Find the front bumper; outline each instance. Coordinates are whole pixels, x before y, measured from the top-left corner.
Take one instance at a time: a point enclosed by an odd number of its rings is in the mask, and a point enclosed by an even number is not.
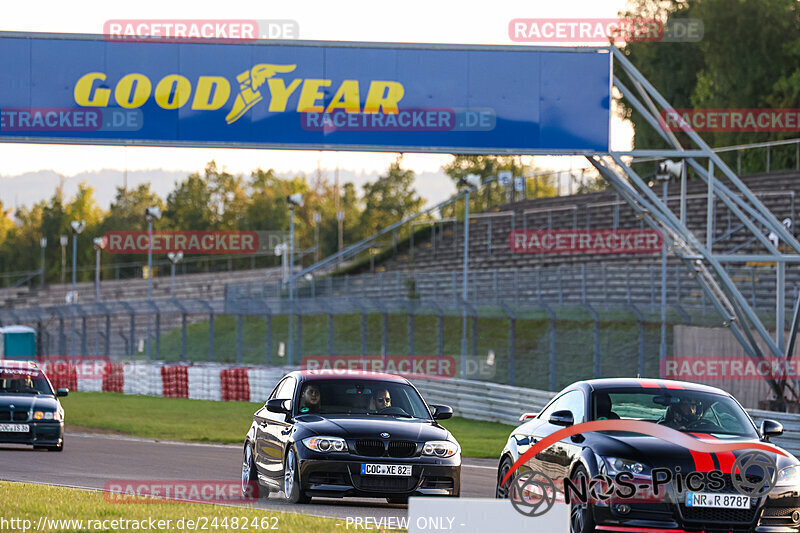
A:
[[[301,488],[308,496],[333,497],[367,497],[384,498],[388,496],[460,496],[461,459],[459,455],[447,459],[416,457],[405,459],[398,459],[383,457],[362,457],[354,458],[346,453],[327,458],[319,454],[313,454],[319,457],[300,459],[300,478]],[[392,476],[364,475],[360,474],[362,463],[393,464],[412,465],[412,476]]]
[[[29,422],[2,422],[6,423],[21,424],[29,426],[30,431],[26,432],[0,432],[0,443],[5,444],[25,444],[39,446],[56,446],[62,444],[64,435],[64,426],[63,422],[55,421],[33,421]]]
[[[619,511],[618,505],[594,505],[593,509],[598,531],[636,532],[643,533],[662,531],[718,533],[716,532],[749,533],[800,533],[800,487],[793,490],[773,491],[764,498],[753,499],[755,504],[748,510],[698,508],[689,510],[679,503],[629,503],[630,511],[624,514]]]

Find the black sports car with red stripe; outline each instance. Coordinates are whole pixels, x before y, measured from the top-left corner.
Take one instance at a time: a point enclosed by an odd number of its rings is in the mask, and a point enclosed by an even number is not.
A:
[[[665,426],[691,437],[671,440],[624,431],[591,431],[566,437],[539,451],[516,470],[515,476],[527,472],[542,473],[552,480],[558,491],[566,490],[570,505],[570,527],[572,533],[615,531],[630,533],[705,532],[744,532],[777,533],[800,531],[800,462],[793,455],[769,443],[769,439],[784,433],[781,423],[767,420],[758,427],[734,397],[722,390],[698,384],[665,380],[617,378],[577,382],[562,390],[540,413],[523,415],[520,426],[513,431],[500,457],[496,491],[497,498],[515,497],[515,478],[502,482],[519,458],[544,438],[577,424],[602,420],[643,421]],[[679,440],[698,448],[734,443],[756,444],[777,452],[749,449],[704,453],[682,445]],[[614,491],[614,480],[629,480],[630,490]],[[575,497],[586,486],[595,490],[584,490],[583,498]],[[593,485],[590,480],[604,480],[610,482]]]

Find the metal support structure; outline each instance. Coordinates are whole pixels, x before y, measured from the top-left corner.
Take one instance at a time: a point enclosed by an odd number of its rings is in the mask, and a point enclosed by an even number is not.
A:
[[[515,312],[508,306],[500,301],[500,308],[505,312],[509,319],[509,329],[508,352],[508,384],[513,386],[515,383],[515,352],[516,330],[517,317]]]

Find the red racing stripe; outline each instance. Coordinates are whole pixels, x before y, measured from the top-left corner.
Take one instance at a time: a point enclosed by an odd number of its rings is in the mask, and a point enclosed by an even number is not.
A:
[[[639,379],[638,382],[643,388],[662,388],[662,382],[661,384],[658,380],[650,379]]]
[[[692,456],[693,460],[695,464],[695,470],[698,472],[709,472],[715,470],[715,467],[712,455],[711,453],[696,452],[692,450],[689,450]]]
[[[680,384],[675,382],[666,381],[662,384],[668,389],[680,390],[684,390],[685,388],[681,385]]]
[[[728,451],[730,452],[720,452],[715,454],[719,463],[719,468],[723,473],[728,474],[732,473],[732,469],[736,459],[735,453]],[[710,434],[700,433],[692,433],[697,437],[715,441],[720,440]]]

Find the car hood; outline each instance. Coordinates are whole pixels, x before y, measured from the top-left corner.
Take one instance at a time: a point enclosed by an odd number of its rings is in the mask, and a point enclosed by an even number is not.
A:
[[[708,470],[710,464],[708,454],[692,451],[675,443],[648,436],[614,432],[592,433],[591,447],[599,455],[623,458],[639,461],[654,468],[659,467],[672,469],[679,465],[684,472]],[[743,449],[730,452],[719,452],[710,454],[714,469],[726,470],[724,466],[732,464],[734,458],[752,450]],[[746,443],[753,444],[762,442],[755,438],[727,438],[723,436],[719,438],[709,435],[695,436],[706,443]],[[798,464],[798,460],[791,454],[776,446],[788,455],[768,454],[776,459],[778,468]],[[730,466],[728,466],[726,471],[730,473]]]
[[[24,394],[0,394],[0,409],[9,409],[12,404],[15,411],[29,411],[33,409],[42,410],[56,410],[58,407],[58,400],[52,396],[48,396]]]
[[[447,440],[450,436],[448,431],[432,420],[395,418],[387,416],[317,415],[309,415],[296,416],[296,422],[303,425],[309,431],[318,435],[336,436],[346,438],[379,438],[381,433],[388,433],[391,439],[396,439],[417,441],[438,440]]]

